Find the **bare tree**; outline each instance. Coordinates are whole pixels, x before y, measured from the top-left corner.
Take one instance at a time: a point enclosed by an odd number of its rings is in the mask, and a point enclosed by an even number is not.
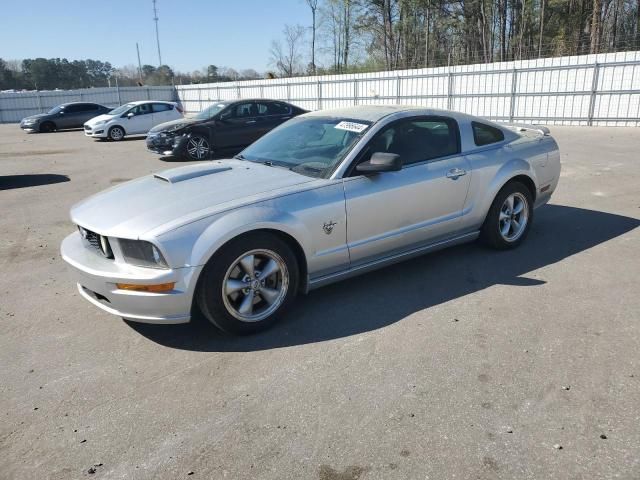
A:
[[[316,14],[319,0],[306,0],[307,4],[311,10],[312,16],[312,30],[311,53],[311,69],[313,74],[317,73],[316,72],[315,48],[316,36]]]
[[[296,74],[300,71],[301,57],[301,50],[304,42],[305,28],[300,25],[291,26],[286,24],[283,31],[284,43],[278,40],[272,41],[270,52],[271,58],[271,63],[278,69],[282,76],[292,76]]]

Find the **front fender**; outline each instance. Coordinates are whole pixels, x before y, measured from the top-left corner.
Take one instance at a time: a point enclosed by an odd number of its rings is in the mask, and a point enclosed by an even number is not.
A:
[[[289,213],[269,206],[256,206],[229,212],[215,219],[197,238],[193,246],[188,263],[193,266],[206,264],[220,247],[234,238],[247,232],[262,229],[269,229],[283,232],[294,238],[301,246],[305,253],[312,243],[310,233],[304,224]]]

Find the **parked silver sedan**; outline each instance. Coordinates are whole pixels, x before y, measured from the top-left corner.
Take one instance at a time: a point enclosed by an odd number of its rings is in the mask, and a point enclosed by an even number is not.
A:
[[[558,146],[545,127],[502,125],[461,113],[400,106],[364,106],[306,113],[273,130],[232,159],[195,164],[142,177],[90,197],[72,208],[70,216],[79,229],[62,241],[62,257],[75,269],[80,294],[99,308],[130,320],[154,323],[187,323],[197,307],[216,327],[243,335],[270,326],[291,304],[296,294],[424,253],[480,238],[489,246],[500,249],[515,248],[525,239],[532,223],[535,208],[547,203],[559,181],[560,167]]]

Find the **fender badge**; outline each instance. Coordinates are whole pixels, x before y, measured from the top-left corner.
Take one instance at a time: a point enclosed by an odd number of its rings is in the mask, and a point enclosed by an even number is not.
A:
[[[332,233],[334,226],[338,223],[331,221],[330,222],[326,222],[323,224],[323,228],[324,232],[328,235]]]

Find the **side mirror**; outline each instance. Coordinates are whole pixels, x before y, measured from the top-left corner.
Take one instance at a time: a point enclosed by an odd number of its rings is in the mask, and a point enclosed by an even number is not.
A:
[[[129,119],[130,119],[136,115],[132,112],[130,112],[125,116]]]
[[[400,156],[396,154],[379,152],[374,152],[369,161],[361,163],[356,167],[356,171],[362,173],[374,173],[396,171],[401,170],[403,162]]]

